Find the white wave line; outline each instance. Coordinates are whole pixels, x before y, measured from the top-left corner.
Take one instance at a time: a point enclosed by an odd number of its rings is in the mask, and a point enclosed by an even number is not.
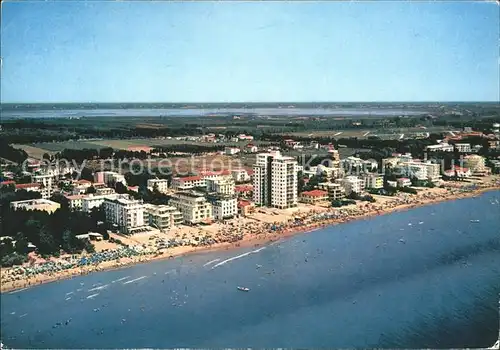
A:
[[[225,260],[213,266],[212,269],[213,269],[219,266],[223,265],[228,262],[247,256],[251,254],[257,253],[266,248],[264,247],[263,247],[256,250],[245,253],[238,256],[233,257]]]
[[[105,289],[106,288],[110,285],[108,284],[105,285],[93,288],[88,290],[88,292],[99,290]]]
[[[71,292],[66,293],[66,297],[67,296],[75,293],[73,291]]]
[[[172,274],[170,273],[174,273],[177,271],[173,270],[168,270],[170,271],[165,272],[165,275]]]
[[[215,259],[204,264],[203,267],[207,266],[218,261],[220,261],[219,257],[218,259]]]
[[[147,276],[143,276],[126,282],[124,283],[123,284],[123,285],[135,282],[141,280],[145,278],[147,278]]]
[[[112,281],[112,283],[119,282],[126,279],[130,278],[132,276],[125,276],[127,277],[123,277],[119,279]]]
[[[13,294],[29,289],[27,288],[23,288],[21,289],[15,290],[9,293],[9,294]]]
[[[99,295],[99,293],[97,293],[87,296],[87,299],[91,299]]]
[[[64,300],[67,301],[71,299],[71,297],[68,297]]]
[[[25,314],[23,314],[19,316],[20,318],[24,317],[28,315],[26,312]]]

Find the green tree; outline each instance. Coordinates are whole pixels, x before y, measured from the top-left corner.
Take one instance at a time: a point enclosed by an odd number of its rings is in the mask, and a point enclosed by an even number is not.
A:
[[[16,241],[14,248],[17,253],[20,254],[27,254],[28,250],[28,241],[26,237],[22,232],[18,232],[15,237],[15,241]]]

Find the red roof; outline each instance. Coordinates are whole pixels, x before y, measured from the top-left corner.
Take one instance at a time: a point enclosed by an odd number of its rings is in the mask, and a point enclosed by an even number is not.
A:
[[[36,183],[30,183],[26,184],[18,184],[16,185],[16,189],[20,189],[29,188],[35,187],[40,188],[40,184]]]
[[[75,182],[78,184],[91,184],[91,181],[85,180],[86,179],[82,179]]]
[[[248,192],[253,190],[253,185],[236,185],[235,187],[235,191],[238,192]]]
[[[254,173],[253,169],[249,168],[246,169],[248,175],[253,175]]]
[[[310,191],[302,192],[303,197],[304,196],[317,197],[323,197],[328,195],[328,192],[320,190],[312,190]]]
[[[229,170],[220,170],[218,171],[202,171],[198,174],[201,176],[207,176],[224,175],[229,175],[231,174]]]
[[[65,197],[69,200],[71,200],[82,199],[86,197],[86,195],[70,195]]]
[[[245,207],[252,204],[251,202],[242,200],[238,202],[238,207]]]
[[[0,186],[5,186],[13,184],[15,185],[15,181],[9,180],[7,181],[0,182]]]
[[[178,177],[179,181],[185,182],[188,181],[195,181],[204,179],[200,176],[187,176],[189,177],[183,177],[179,178]]]

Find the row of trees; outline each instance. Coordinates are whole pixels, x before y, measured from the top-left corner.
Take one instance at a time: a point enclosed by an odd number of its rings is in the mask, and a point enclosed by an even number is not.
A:
[[[28,155],[24,150],[18,149],[15,148],[8,144],[4,138],[0,139],[0,158],[4,158],[19,164],[23,163],[28,157]]]
[[[95,208],[91,213],[77,212],[70,211],[62,196],[52,198],[62,203],[61,208],[50,214],[44,211],[28,211],[20,209],[14,210],[10,208],[10,202],[14,201],[41,198],[38,192],[29,192],[22,190],[15,191],[14,186],[2,186],[0,190],[0,214],[2,219],[0,223],[0,231],[2,236],[11,236],[15,241],[14,245],[8,240],[4,240],[0,246],[3,265],[8,265],[19,260],[20,256],[23,260],[28,251],[28,241],[36,246],[38,253],[44,256],[58,256],[61,251],[69,253],[78,253],[84,250],[93,251],[93,246],[88,242],[77,239],[76,235],[92,231],[106,234],[106,227],[102,224],[105,220],[105,215],[102,209]]]

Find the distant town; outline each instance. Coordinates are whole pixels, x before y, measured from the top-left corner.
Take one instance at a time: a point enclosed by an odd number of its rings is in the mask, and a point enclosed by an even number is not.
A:
[[[498,188],[500,179],[500,125],[494,121],[481,131],[466,126],[460,130],[422,135],[418,137],[385,139],[367,136],[371,131],[363,131],[364,138],[339,139],[341,132],[305,136],[239,133],[230,135],[209,132],[202,135],[158,136],[147,142],[143,139],[116,140],[92,139],[59,142],[68,147],[55,152],[36,150],[37,144],[5,144],[3,148],[0,189],[2,208],[1,264],[8,269],[2,269],[2,289],[20,288],[32,284],[151,259],[178,255],[209,248],[261,244],[289,235],[327,225],[437,201],[470,195],[489,188]],[[12,124],[5,123],[3,128],[12,136]]]

